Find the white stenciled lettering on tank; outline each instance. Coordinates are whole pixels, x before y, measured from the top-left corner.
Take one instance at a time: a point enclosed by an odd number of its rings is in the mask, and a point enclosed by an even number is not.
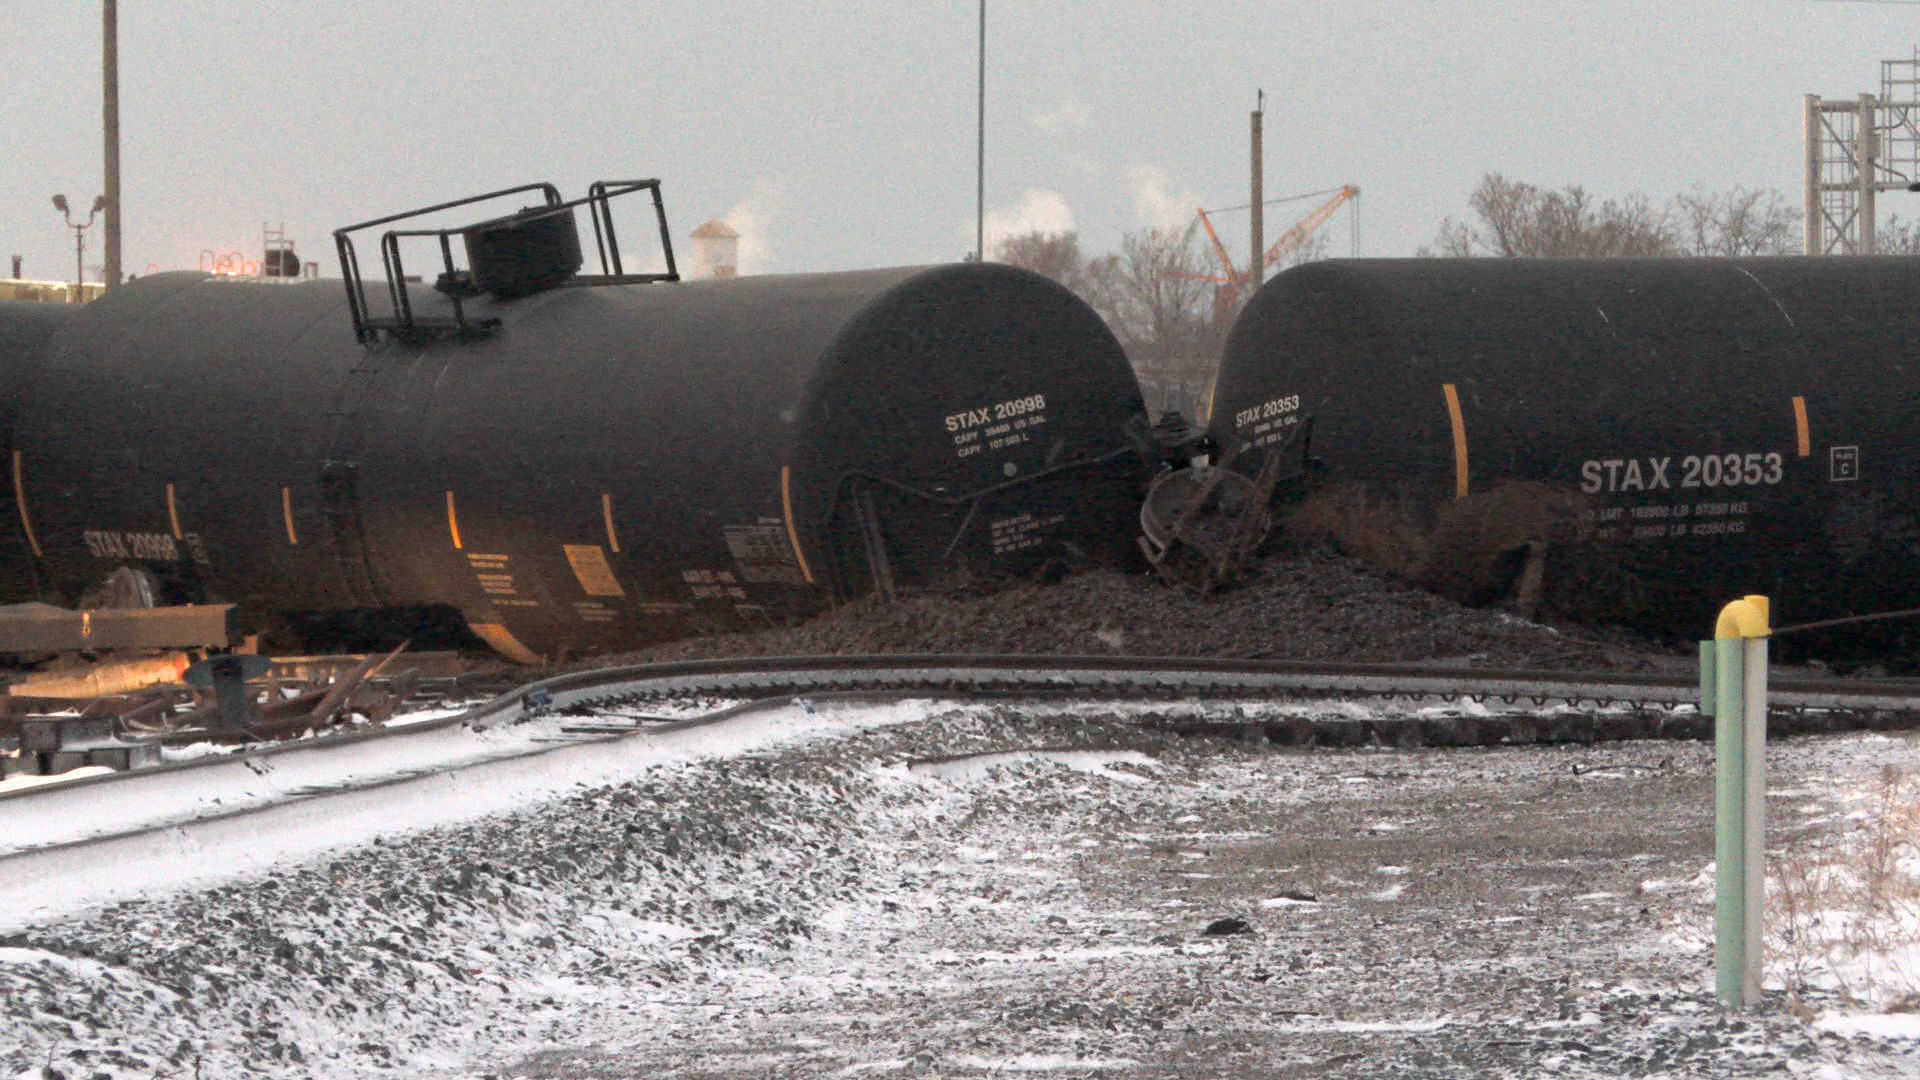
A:
[[[1044,425],[1047,400],[1044,394],[1032,394],[950,414],[944,418],[944,427],[950,433],[959,458],[971,457],[986,451],[1000,451],[1031,441],[1030,429]]]
[[[179,544],[171,535],[164,533],[132,533],[103,530],[90,530],[82,532],[82,540],[90,555],[96,558],[153,561],[181,561],[182,553]],[[196,547],[197,561],[206,562],[203,552]]]
[[[1583,537],[1597,541],[1671,539],[1741,533],[1747,532],[1752,505],[1744,500],[1662,503],[1588,508],[1580,513]]]
[[[1257,449],[1284,443],[1299,430],[1304,416],[1301,397],[1296,394],[1274,398],[1248,409],[1238,410],[1234,415],[1235,429],[1246,437],[1250,448]]]
[[[1298,412],[1301,406],[1301,399],[1299,395],[1289,395],[1273,399],[1251,408],[1237,411],[1234,418],[1235,428],[1243,430],[1259,422],[1287,417]],[[1288,423],[1296,422],[1297,417],[1283,422]]]
[[[1591,459],[1581,462],[1581,491],[1588,494],[1635,493],[1683,489],[1778,485],[1784,478],[1784,456],[1777,452],[1732,452],[1723,454],[1621,458]]]
[[[1027,512],[1013,517],[993,521],[988,524],[992,552],[996,555],[1009,554],[1041,546],[1045,541],[1045,531],[1065,522],[1065,514],[1056,514],[1038,517]]]
[[[971,409],[947,416],[945,420],[946,429],[950,432],[956,432],[986,423],[989,416],[989,410],[984,409]]]
[[[686,583],[694,600],[745,600],[748,594],[731,571],[698,569],[681,571],[681,580]]]

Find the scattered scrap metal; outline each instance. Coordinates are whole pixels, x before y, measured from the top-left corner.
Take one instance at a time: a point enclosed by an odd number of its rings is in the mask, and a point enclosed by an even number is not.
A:
[[[1248,568],[1258,547],[1270,531],[1272,520],[1270,505],[1279,474],[1278,456],[1270,456],[1254,478],[1232,469],[1234,454],[1215,466],[1199,466],[1162,473],[1153,482],[1141,507],[1141,549],[1158,573],[1169,582],[1204,595],[1231,584]]]
[[[39,691],[97,684],[98,680],[66,676],[24,681],[0,697],[0,778],[17,774],[53,775],[90,765],[125,770],[159,763],[163,747],[200,743],[249,744],[296,738],[308,733],[383,724],[402,707],[483,698],[509,679],[504,664],[447,653],[415,653],[404,657],[404,645],[387,654],[260,659],[260,675],[244,681],[244,712],[223,711],[211,679],[196,687],[174,678],[156,686],[86,697],[46,694]],[[138,663],[152,669],[157,662],[144,657]]]

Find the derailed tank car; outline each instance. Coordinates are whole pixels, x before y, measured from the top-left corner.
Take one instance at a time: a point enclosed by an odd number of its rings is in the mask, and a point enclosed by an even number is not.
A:
[[[24,383],[32,361],[48,340],[78,309],[67,305],[0,301],[0,467],[8,470],[6,482],[0,484],[0,604],[29,599],[35,590],[34,567],[24,530],[19,524],[21,511],[15,495],[21,472],[13,434],[20,413]]]
[[[1012,267],[978,264],[694,282],[621,274],[616,246],[608,276],[575,279],[562,244],[556,275],[546,225],[573,210],[550,195],[547,206],[508,222],[471,271],[449,269],[436,290],[394,278],[395,316],[376,317],[361,291],[331,281],[271,285],[183,273],[145,277],[88,306],[55,334],[36,363],[15,440],[39,567],[57,598],[68,599],[123,564],[152,573],[170,602],[231,600],[256,617],[453,618],[518,660],[598,653],[691,634],[785,623],[864,592],[1031,573],[1050,561],[1124,559],[1145,442],[1141,395],[1121,348],[1091,309],[1054,283]],[[534,221],[532,247],[513,249],[524,221]]]
[[[1548,609],[1697,637],[1720,604],[1746,592],[1772,594],[1780,624],[1920,605],[1920,456],[1913,441],[1920,410],[1915,343],[1920,341],[1920,259],[1786,257],[1757,259],[1511,260],[1368,260],[1316,263],[1281,274],[1251,301],[1230,334],[1215,393],[1210,432],[1225,450],[1241,448],[1245,463],[1279,453],[1290,468],[1365,489],[1373,512],[1393,505],[1426,530],[1426,550],[1411,557],[1424,577],[1475,600],[1510,588],[1528,553],[1546,552],[1539,596]]]

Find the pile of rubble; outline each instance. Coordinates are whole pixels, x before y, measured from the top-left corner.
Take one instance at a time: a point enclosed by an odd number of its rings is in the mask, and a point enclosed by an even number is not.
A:
[[[1693,662],[1691,649],[1673,650],[1629,634],[1584,627],[1554,627],[1496,610],[1466,608],[1350,559],[1322,551],[1271,556],[1251,568],[1237,588],[1204,595],[1170,587],[1151,576],[1092,570],[1053,584],[1028,584],[986,594],[909,594],[888,605],[870,599],[851,603],[798,626],[681,641],[594,661],[594,665],[740,656],[911,653],[1110,655],[1386,662],[1442,661],[1491,668],[1640,671]]]

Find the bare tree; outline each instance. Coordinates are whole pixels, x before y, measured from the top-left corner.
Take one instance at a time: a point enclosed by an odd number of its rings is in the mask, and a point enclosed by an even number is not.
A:
[[[1079,246],[1076,232],[1052,232],[1035,231],[1003,237],[994,244],[992,254],[993,260],[1034,271],[1084,295],[1086,284],[1086,263]]]
[[[1492,173],[1485,175],[1468,201],[1474,217],[1466,221],[1444,218],[1433,245],[1419,249],[1422,256],[1595,257],[1685,255],[1700,256],[1746,256],[1786,254],[1797,250],[1800,215],[1778,192],[1737,187],[1718,193],[1697,188],[1659,207],[1644,196],[1597,200],[1578,184],[1554,191]]]
[[[1485,253],[1479,249],[1474,231],[1470,226],[1448,217],[1443,219],[1433,247],[1421,246],[1415,254],[1419,257],[1444,257],[1457,258],[1474,256]]]
[[[1330,244],[1326,232],[1318,232],[1302,241],[1290,251],[1286,253],[1280,261],[1280,269],[1287,269],[1307,263],[1328,259]]]
[[[1895,213],[1880,228],[1876,237],[1876,246],[1879,253],[1895,255],[1920,255],[1920,221],[1903,222]]]
[[[1788,205],[1778,192],[1748,189],[1738,186],[1723,192],[1705,192],[1696,187],[1692,193],[1677,195],[1672,202],[1672,216],[1679,221],[1677,247],[1680,254],[1699,256],[1749,256],[1788,254],[1798,250],[1801,213]]]
[[[1153,363],[1188,357],[1202,347],[1205,330],[1210,323],[1211,292],[1192,228],[1155,227],[1124,235],[1119,253],[1095,259],[1089,268],[1090,298],[1105,316],[1137,362]]]
[[[1577,184],[1556,192],[1489,172],[1468,200],[1477,222],[1467,223],[1444,219],[1434,249],[1422,248],[1422,253],[1454,256],[1489,255],[1504,257],[1602,257],[1663,255],[1673,253],[1674,245],[1668,215],[1639,195],[1597,201]]]
[[[1214,314],[1214,285],[1191,226],[1150,228],[1124,235],[1119,253],[1093,259],[1086,265],[1086,298],[1103,316],[1122,343],[1148,395],[1150,409],[1175,409],[1193,415],[1219,351],[1220,337]]]

